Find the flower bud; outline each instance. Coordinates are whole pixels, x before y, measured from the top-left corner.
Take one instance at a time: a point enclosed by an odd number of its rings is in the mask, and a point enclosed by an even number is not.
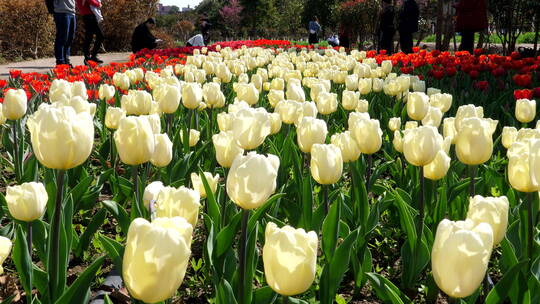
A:
[[[198,191],[202,199],[206,198],[207,196],[205,188],[201,178],[199,174],[193,172],[192,174],[191,172],[191,180],[194,190]],[[209,172],[203,172],[209,187],[213,194],[217,191],[217,187],[219,180],[219,173],[214,176]]]
[[[475,118],[466,118],[461,121],[460,129],[458,131],[457,138],[455,142],[456,155],[461,162],[468,165],[478,165],[488,161],[491,156],[493,149],[493,144],[492,135],[494,131],[490,122],[485,119]]]
[[[344,90],[342,94],[342,105],[345,110],[350,111],[355,110],[358,104],[360,96],[360,93],[358,92]]]
[[[340,148],[332,144],[313,144],[311,151],[311,155],[310,168],[312,177],[320,184],[326,185],[335,183],[342,177],[343,164],[343,160]]]
[[[426,115],[422,120],[422,124],[426,126],[433,126],[437,128],[438,128],[441,122],[443,114],[440,109],[436,107],[430,106],[428,111]]]
[[[452,139],[452,144],[455,144],[455,142],[457,138],[457,132],[455,128],[455,118],[451,117],[449,118],[445,118],[443,122],[443,134],[444,138],[451,137]]]
[[[403,139],[400,131],[399,130],[395,130],[397,131],[394,131],[393,145],[395,150],[401,153],[403,153]]]
[[[168,187],[162,188],[157,198],[156,205],[155,203],[157,217],[166,217],[170,218],[178,216],[184,218],[194,227],[196,226],[200,205],[200,194],[196,191],[182,186],[178,188]]]
[[[121,99],[121,108],[125,110],[127,115],[146,115],[150,113],[152,108],[152,102],[153,104],[152,96],[148,92],[144,91],[134,90],[128,91],[128,95],[123,95]]]
[[[400,130],[401,126],[401,118],[399,117],[391,117],[388,124],[389,129],[393,132],[397,131],[395,130]]]
[[[270,134],[276,134],[281,130],[282,122],[279,114],[277,113],[270,113],[269,116],[271,125],[271,129]]]
[[[521,99],[520,99],[516,101],[515,115],[517,120],[522,123],[526,123],[530,122],[535,119],[536,111],[536,104],[535,100]]]
[[[444,149],[441,149],[436,155],[432,162],[424,166],[424,177],[428,179],[436,181],[442,179],[447,173],[449,169],[451,160],[447,153]]]
[[[154,97],[155,101],[159,103],[160,108],[163,113],[170,114],[174,113],[178,109],[180,102],[181,96],[179,87],[174,85],[163,84],[154,89]]]
[[[407,112],[409,117],[413,120],[417,120],[417,121],[421,120],[425,117],[428,112],[429,108],[429,98],[426,94],[419,92],[413,92],[408,95],[407,106]]]
[[[468,104],[470,105],[463,105],[458,108],[455,118],[455,122],[454,123],[456,131],[460,131],[462,121],[467,118],[471,118],[475,117],[479,118],[483,118],[483,109],[481,106],[477,107],[472,104]]]
[[[346,90],[351,91],[356,91],[358,88],[358,75],[354,74],[350,75],[348,75],[345,79]]]
[[[164,186],[162,182],[160,181],[155,181],[146,186],[145,188],[143,196],[143,201],[145,208],[149,208],[150,204],[153,200],[154,204],[161,190]]]
[[[23,117],[27,110],[27,96],[25,91],[21,89],[16,90],[14,89],[9,89],[5,94],[3,105],[3,116],[10,120],[17,120]]]
[[[500,243],[505,237],[508,221],[508,216],[509,202],[506,196],[496,197],[484,197],[477,195],[469,199],[469,207],[467,215],[467,219],[474,221],[476,224],[485,223],[489,224],[493,231],[494,246]]]
[[[237,88],[236,86],[237,99],[241,101],[244,101],[250,105],[256,105],[259,99],[259,92],[253,84],[251,82],[250,84],[246,83],[244,84],[238,83]]]
[[[361,113],[367,113],[369,109],[369,104],[367,100],[365,99],[360,99],[359,101],[358,99],[357,107],[356,105],[355,111]]]
[[[437,154],[442,149],[443,141],[443,137],[438,132],[436,128],[432,126],[424,126],[413,129],[409,129],[404,132],[403,146],[404,156],[408,162],[415,166],[425,166],[432,162]]]
[[[297,142],[299,146],[301,151],[305,153],[310,153],[313,144],[322,144],[326,141],[326,137],[328,132],[326,122],[322,120],[310,117],[303,117],[299,124],[297,128]]]
[[[381,92],[383,90],[384,82],[382,79],[378,78],[373,78],[372,81],[372,91],[377,92]]]
[[[440,109],[442,113],[446,113],[451,107],[452,105],[452,98],[453,98],[451,94],[444,94],[438,93],[430,96],[430,103],[432,107],[436,107]]]
[[[105,120],[105,124],[107,128],[112,129],[114,130],[118,128],[120,120],[121,120],[126,117],[126,112],[122,108],[112,107],[108,107],[106,111]]]
[[[318,243],[317,235],[314,231],[306,232],[302,229],[295,229],[289,226],[285,226],[280,229],[276,224],[269,222],[266,227],[265,236],[265,243],[263,249],[263,258],[265,277],[270,287],[277,293],[286,296],[296,295],[304,292],[309,289],[315,278],[316,270]]]
[[[218,162],[222,167],[227,168],[231,167],[232,163],[237,155],[243,154],[244,150],[240,147],[237,144],[232,131],[223,131],[219,133],[212,136],[212,140],[214,145],[215,150],[216,158]]]
[[[251,108],[244,108],[235,113],[234,118],[232,121],[232,130],[238,145],[245,150],[250,150],[255,149],[262,144],[271,131],[271,124],[270,117],[264,108],[259,108],[255,109]]]
[[[324,115],[328,115],[336,111],[338,103],[337,102],[337,94],[333,93],[321,92],[317,97],[316,101],[318,112]]]
[[[416,92],[425,92],[426,90],[426,85],[425,81],[421,80],[417,80],[419,81],[414,82],[412,86],[413,91]]]
[[[116,87],[125,91],[129,89],[130,85],[130,80],[128,75],[124,73],[116,72],[113,76],[113,82]]]
[[[120,120],[119,126],[117,130],[114,134],[114,138],[118,153],[122,162],[128,165],[138,165],[150,161],[155,149],[155,144],[154,133],[147,117],[140,117],[130,116]]]
[[[169,138],[167,134],[155,134],[155,148],[150,161],[154,166],[159,167],[165,167],[171,162],[172,158],[172,151],[173,145]]]
[[[370,78],[361,78],[363,79],[359,79],[358,87],[358,91],[359,91],[361,95],[366,95],[370,93],[372,89],[373,84],[373,80]]]
[[[503,146],[507,149],[509,149],[514,142],[516,141],[518,133],[518,131],[515,127],[511,127],[505,126],[502,131],[502,142]]]
[[[184,83],[183,87],[182,88],[182,102],[185,107],[192,110],[198,108],[200,103],[202,102],[203,96],[203,92],[199,84],[197,83]]]
[[[194,147],[198,142],[200,138],[200,131],[193,129],[189,129],[188,136],[189,144],[188,142],[189,147]],[[180,133],[180,139],[183,144],[184,139],[183,138],[183,130],[181,130]]]
[[[48,199],[48,195],[44,186],[42,183],[30,182],[28,183],[24,183],[20,185],[11,186],[7,187],[6,193],[6,197],[5,197],[9,211],[13,218],[26,222],[31,222],[42,217],[46,209]]]
[[[224,107],[225,103],[225,97],[222,91],[221,90],[220,85],[219,83],[211,82],[212,83],[207,83],[203,85],[203,97],[205,102],[208,106],[210,108],[220,108]]]
[[[286,99],[283,91],[275,90],[271,89],[273,90],[270,90],[267,96],[269,102],[272,107],[276,107],[279,102]]]
[[[508,179],[512,187],[517,190],[523,192],[534,192],[539,190],[534,185],[531,177],[535,174],[531,174],[530,167],[531,163],[530,154],[530,143],[528,142],[516,141],[507,152],[508,158]]]
[[[1,236],[0,237],[0,274],[4,274],[4,270],[2,266],[1,266],[7,257],[9,256],[11,252],[12,244],[11,240],[5,237]]]
[[[360,149],[361,153],[366,154],[373,154],[380,150],[382,143],[382,131],[380,127],[379,121],[375,119],[369,119],[369,116],[356,120],[350,129],[350,130]]]

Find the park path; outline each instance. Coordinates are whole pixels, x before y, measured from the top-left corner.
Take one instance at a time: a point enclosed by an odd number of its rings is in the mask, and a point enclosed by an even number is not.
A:
[[[55,66],[55,58],[44,58],[40,59],[28,61],[9,63],[0,66],[0,79],[4,79],[8,78],[9,74],[9,70],[15,69],[20,70],[24,73],[35,72],[46,73]],[[109,64],[112,62],[128,62],[130,53],[106,53],[99,56],[104,62],[104,64]],[[83,65],[83,56],[72,56],[71,59],[73,65]]]

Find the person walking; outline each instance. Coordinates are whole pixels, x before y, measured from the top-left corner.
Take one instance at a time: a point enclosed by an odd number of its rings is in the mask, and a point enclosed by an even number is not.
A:
[[[309,44],[317,44],[319,41],[318,37],[318,33],[321,31],[321,27],[317,16],[314,16],[312,21],[309,22],[308,27],[309,35],[308,40]]]
[[[474,37],[476,32],[482,31],[488,28],[487,11],[486,0],[460,0],[455,6],[457,14],[456,31],[461,33],[462,39],[459,49],[465,51],[473,52],[474,46]]]
[[[100,8],[101,8],[101,0],[77,0],[77,6],[82,16],[85,28],[85,36],[83,45],[84,63],[88,65],[88,61],[93,61],[97,63],[104,63],[97,56],[104,40],[104,36],[100,26],[103,19]],[[89,50],[95,35],[95,41],[92,50]]]
[[[45,0],[49,13],[53,15],[56,29],[56,35],[54,47],[54,51],[57,65],[67,64],[71,66],[70,58],[71,44],[72,46],[76,28],[76,5],[75,0]]]
[[[161,40],[156,38],[150,31],[151,28],[155,27],[156,22],[154,18],[149,18],[144,22],[136,27],[133,34],[131,44],[133,53],[136,53],[143,49],[155,49]]]
[[[413,33],[418,32],[419,9],[418,5],[415,0],[405,0],[401,9],[400,14],[399,26],[400,44],[402,52],[407,54],[412,53],[413,41]]]
[[[379,43],[378,50],[386,50],[387,54],[392,54],[394,45],[393,40],[395,32],[395,27],[394,22],[395,14],[394,7],[391,0],[383,0],[381,3],[382,7],[380,15],[379,30],[378,29],[379,37]]]

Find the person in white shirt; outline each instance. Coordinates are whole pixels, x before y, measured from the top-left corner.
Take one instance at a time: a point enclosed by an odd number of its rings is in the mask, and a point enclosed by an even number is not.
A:
[[[205,46],[204,42],[204,38],[202,34],[198,34],[192,37],[187,41],[186,46]]]

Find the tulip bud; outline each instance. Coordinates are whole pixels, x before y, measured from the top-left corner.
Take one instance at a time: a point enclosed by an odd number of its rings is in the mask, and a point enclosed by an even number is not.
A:
[[[474,221],[476,224],[485,223],[489,224],[493,231],[494,246],[500,243],[505,237],[508,221],[508,216],[509,202],[506,196],[496,197],[484,197],[477,195],[469,199],[469,207],[467,215],[467,219]]]
[[[403,139],[400,131],[399,130],[395,130],[397,131],[394,131],[393,145],[395,150],[401,153],[403,153]]]
[[[225,97],[222,91],[221,92],[220,84],[213,82],[211,83],[207,83],[203,85],[203,96],[204,100],[210,109],[211,108],[222,108],[225,104]]]
[[[442,149],[443,141],[443,137],[438,132],[436,128],[432,126],[424,126],[413,129],[409,129],[404,132],[403,146],[404,156],[408,162],[415,166],[425,166],[432,162],[437,154]]]
[[[523,123],[527,123],[532,121],[535,117],[536,113],[536,104],[535,100],[521,99],[520,99],[516,101],[515,115],[517,120]]]
[[[279,102],[286,99],[283,91],[275,90],[270,90],[267,96],[269,102],[272,107],[276,107]]]
[[[461,126],[458,130],[457,138],[455,144],[456,154],[460,162],[469,165],[478,165],[488,161],[491,156],[493,149],[493,144],[492,135],[494,131],[487,120],[478,118],[466,118],[461,121]]]
[[[180,217],[184,218],[194,227],[196,226],[200,205],[200,194],[196,191],[182,186],[178,188],[170,187],[163,187],[159,193],[155,204],[157,217],[166,217],[170,218],[175,217]]]
[[[331,143],[339,148],[341,152],[343,158],[343,162],[351,162],[355,161],[359,158],[360,154],[360,150],[356,142],[349,131],[345,131],[345,132],[332,135],[331,139]]]
[[[361,153],[366,154],[373,154],[380,150],[382,143],[382,131],[380,127],[379,121],[375,119],[369,119],[369,115],[368,117],[361,118],[355,121],[350,130],[360,149]]]
[[[456,113],[455,120],[454,124],[455,126],[456,131],[459,131],[461,127],[461,123],[464,119],[469,118],[477,117],[478,118],[483,118],[483,109],[481,106],[477,107],[472,104],[468,104],[470,105],[463,105],[459,107]]]
[[[342,105],[345,110],[350,111],[354,110],[357,106],[359,101],[360,93],[358,92],[344,90],[342,94]]]
[[[305,153],[310,153],[313,144],[323,144],[326,140],[326,136],[328,132],[326,122],[322,120],[310,117],[303,117],[299,124],[297,128],[297,142],[299,146],[301,151]]]
[[[381,92],[383,90],[384,82],[382,79],[378,78],[373,78],[372,81],[373,84],[372,89],[375,92]]]
[[[88,95],[86,86],[84,82],[80,81],[77,81],[72,83],[72,97],[78,96],[84,99],[84,100],[88,100]]]
[[[30,222],[40,218],[45,212],[47,205],[48,195],[44,186],[42,183],[31,182],[29,183],[24,183],[20,185],[11,186],[7,187],[6,193],[6,197],[5,197],[9,211],[13,218],[21,221]]]
[[[346,90],[351,91],[356,91],[358,88],[358,75],[354,74],[350,75],[348,75],[345,80]]]
[[[113,82],[115,86],[125,91],[126,90],[128,90],[130,86],[130,81],[129,76],[124,73],[123,73],[118,72],[113,75]]]
[[[360,99],[359,101],[358,99],[357,107],[356,105],[355,111],[361,113],[367,113],[369,109],[369,104],[367,100],[365,99]]]
[[[424,125],[433,126],[437,128],[438,128],[441,122],[443,114],[440,109],[436,107],[430,106],[428,111],[426,115],[422,120],[422,124]]]
[[[311,174],[316,181],[320,184],[327,185],[336,183],[341,178],[343,167],[343,160],[340,148],[332,144],[313,144],[311,151],[311,159],[310,166]]]
[[[157,199],[160,192],[164,186],[162,182],[160,181],[155,181],[146,186],[146,187],[144,191],[143,198],[144,207],[149,208],[151,202],[155,202]]]
[[[533,183],[532,178],[536,173],[531,174],[530,167],[531,163],[530,152],[530,143],[528,142],[516,141],[507,152],[508,158],[508,180],[513,188],[519,191],[528,193],[538,191],[537,187]]]
[[[162,112],[167,114],[171,114],[175,112],[178,108],[180,103],[181,96],[179,87],[174,85],[163,84],[154,89],[154,99],[158,102]]]
[[[432,87],[427,89],[427,95],[430,96],[437,94],[440,94],[442,90],[435,88]]]
[[[382,60],[381,67],[382,69],[385,74],[389,74],[391,72],[393,65],[391,60],[384,60],[383,62]]]
[[[285,83],[283,79],[281,78],[274,78],[270,83],[270,88],[274,90],[278,90],[283,91],[285,87]]]
[[[440,149],[431,163],[424,166],[424,177],[428,179],[436,181],[442,179],[447,173],[449,169],[451,160],[447,153],[444,149]]]
[[[152,106],[152,101],[153,103],[152,97],[149,93],[145,91],[132,90],[126,95],[122,96],[121,101],[121,108],[125,110],[127,115],[146,115],[150,113]]]
[[[418,92],[413,92],[408,95],[407,106],[407,112],[409,117],[414,120],[421,120],[425,117],[428,112],[429,108],[429,98],[426,94]]]
[[[271,125],[271,129],[270,134],[276,134],[281,130],[282,122],[279,114],[277,113],[270,113],[269,116]]]
[[[219,133],[212,136],[212,140],[214,145],[215,150],[216,158],[218,162],[222,167],[227,168],[231,167],[232,163],[237,155],[243,154],[244,150],[240,147],[237,144],[232,131],[223,132],[223,131]]]
[[[121,120],[126,117],[126,113],[123,109],[114,107],[108,107],[106,111],[105,120],[105,124],[107,128],[112,129],[114,130],[118,128],[119,122]]]
[[[293,85],[289,85],[287,89],[286,94],[287,99],[291,100],[295,100],[299,102],[305,102],[305,93],[301,85],[299,84],[291,84]]]
[[[400,130],[401,126],[401,118],[399,117],[391,117],[388,124],[389,129],[393,132],[397,131],[395,130]]]
[[[0,126],[6,123],[7,119],[3,114],[3,106],[4,105],[0,104]]]
[[[324,115],[327,115],[332,113],[336,111],[337,109],[337,94],[333,93],[321,92],[317,97],[316,103],[317,105],[318,112]]]
[[[59,79],[54,79],[51,84],[49,90],[49,100],[51,103],[68,100],[71,99],[72,95],[71,91],[72,83],[65,81],[67,80]]]
[[[149,303],[155,303],[163,301],[173,296],[183,281],[191,252],[190,248],[193,228],[184,218],[176,217],[174,218],[157,218],[151,223],[142,218],[138,218],[131,222],[128,233],[123,257],[122,274],[123,280],[131,296],[136,299]]]
[[[182,102],[185,107],[189,109],[197,109],[203,98],[203,92],[199,84],[195,83],[185,83],[182,88]]]
[[[508,150],[511,146],[516,140],[518,134],[518,130],[514,127],[511,127],[505,126],[502,131],[502,142],[503,146]]]
[[[20,89],[17,90],[13,89],[9,89],[5,94],[3,105],[3,116],[10,120],[17,120],[23,117],[27,110],[27,96],[24,90]]]
[[[118,129],[114,134],[114,138],[118,153],[122,162],[128,165],[138,165],[150,161],[155,149],[155,144],[154,133],[147,117],[140,117],[130,116],[120,120]]]
[[[262,144],[271,131],[271,124],[269,115],[264,108],[259,108],[255,109],[251,108],[244,108],[235,113],[232,123],[232,130],[238,145],[245,150],[255,149]]]
[[[296,101],[290,100],[285,100],[278,102],[275,108],[275,112],[279,114],[283,123],[288,124],[295,123],[302,114],[303,110],[302,105],[303,104]]]
[[[198,191],[202,199],[206,198],[207,196],[205,188],[201,178],[198,173],[191,173],[191,179],[194,190]],[[204,175],[211,191],[214,193],[216,192],[219,179],[219,173],[214,176],[209,172],[204,172]]]
[[[285,226],[280,229],[276,224],[269,222],[266,227],[265,236],[265,243],[263,249],[263,258],[265,277],[269,285],[276,293],[287,296],[297,295],[304,292],[309,289],[315,278],[316,270],[318,243],[317,235],[313,230],[307,233],[302,229],[295,229],[289,226]],[[293,251],[295,259],[290,258]]]
[[[452,144],[455,144],[455,142],[457,138],[457,132],[455,128],[455,118],[451,117],[449,118],[445,118],[443,122],[443,134],[444,138],[451,137],[452,139]]]
[[[236,94],[237,92],[237,99],[241,101],[244,101],[250,105],[256,105],[259,99],[259,92],[253,84],[241,84],[239,83],[237,87]]]
[[[5,260],[10,254],[12,246],[12,244],[11,240],[5,237],[1,236],[0,237],[0,274],[4,274],[4,270],[2,266],[1,266]]]
[[[172,151],[173,145],[169,138],[166,134],[155,134],[155,148],[150,161],[154,166],[159,167],[165,167],[171,162],[172,158]]]
[[[430,102],[431,106],[436,107],[440,109],[442,113],[446,113],[450,108],[452,105],[452,98],[453,98],[451,94],[445,94],[437,93],[439,94],[434,94],[430,96]]]
[[[540,140],[536,139],[532,139],[529,143],[530,154],[529,157],[529,170],[531,182],[534,187],[539,191],[540,189]]]
[[[419,81],[414,82],[412,86],[413,91],[416,92],[425,92],[426,90],[426,85],[425,81],[421,80],[417,80]]]
[[[401,87],[398,81],[393,80],[388,82],[384,85],[383,89],[386,95],[391,96],[396,96],[401,93]]]
[[[242,208],[248,210],[257,208],[264,204],[275,191],[277,175],[280,161],[277,156],[270,154],[268,156],[260,155],[255,152],[250,152],[246,155],[237,155],[233,162],[227,177],[226,185],[227,193],[233,202]]]
[[[188,136],[189,144],[188,142],[189,147],[194,147],[198,142],[200,138],[200,131],[193,129],[189,129]],[[184,131],[180,131],[180,139],[182,143],[184,141],[183,136]]]
[[[477,225],[471,220],[453,222],[445,219],[438,224],[432,251],[432,266],[434,279],[440,289],[451,297],[458,298],[467,297],[476,291],[481,283],[485,275],[493,246],[493,231],[490,225],[486,223],[481,223]]]
[[[94,126],[92,116],[85,112],[77,114],[72,107],[56,107],[52,105],[42,104],[36,112],[29,117],[26,123],[30,132],[33,151],[38,161],[46,167],[53,169],[67,170],[75,167],[85,162],[91,153],[94,141]]]
[[[363,79],[359,79],[358,87],[358,91],[359,91],[361,95],[366,95],[370,93],[372,89],[373,84],[373,80],[370,78],[361,78]]]

